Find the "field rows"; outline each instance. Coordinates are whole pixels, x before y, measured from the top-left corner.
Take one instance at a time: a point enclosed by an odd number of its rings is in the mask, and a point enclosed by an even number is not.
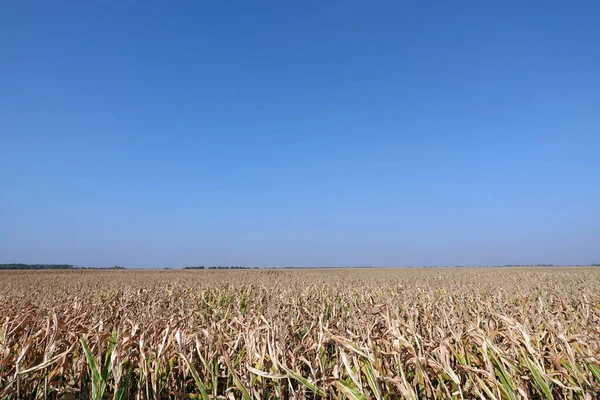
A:
[[[446,398],[467,399],[600,399],[600,269],[584,268],[376,270],[122,271],[56,271],[0,272],[0,398],[163,399],[181,398],[262,399],[397,399]]]

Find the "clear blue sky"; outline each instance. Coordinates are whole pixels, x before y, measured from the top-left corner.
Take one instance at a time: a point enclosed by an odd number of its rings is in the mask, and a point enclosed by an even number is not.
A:
[[[346,1],[260,2],[4,1],[0,13],[0,262],[71,263],[96,266],[154,267],[195,265],[306,266],[368,265],[375,266],[600,262],[600,2],[551,2],[528,6],[520,2],[418,2]]]

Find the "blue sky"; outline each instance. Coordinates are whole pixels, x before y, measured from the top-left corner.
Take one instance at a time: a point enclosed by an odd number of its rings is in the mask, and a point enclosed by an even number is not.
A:
[[[598,3],[453,2],[276,2],[46,2],[6,1],[0,14],[0,262],[65,263],[99,266],[154,267],[195,265],[304,266],[377,266],[544,263],[564,264],[600,262],[600,31]]]

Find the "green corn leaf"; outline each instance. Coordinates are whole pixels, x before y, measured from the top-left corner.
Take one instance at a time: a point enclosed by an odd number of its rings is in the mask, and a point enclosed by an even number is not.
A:
[[[233,379],[235,385],[241,393],[244,400],[252,400],[252,398],[237,376],[230,363],[228,357],[227,359],[226,357],[225,362]]]
[[[363,370],[366,376],[367,380],[368,383],[374,395],[377,400],[381,400],[381,394],[378,387],[372,363],[371,363],[369,359],[367,362],[363,364]]]
[[[125,398],[126,392],[129,385],[130,374],[128,372],[126,376],[125,376],[123,381],[119,386],[113,397],[113,400],[124,400]]]
[[[505,395],[505,397],[511,400],[518,400],[514,392],[515,387],[514,383],[504,368],[501,361],[490,351],[490,358],[495,369],[497,375],[503,386],[500,387]]]
[[[104,363],[101,373],[101,378],[102,392],[104,392],[108,379],[109,374],[112,369],[112,360],[111,356],[115,348],[117,340],[116,336],[116,332],[113,328],[113,332],[109,342],[105,356]]]
[[[102,396],[102,393],[100,393],[101,377],[99,369],[95,359],[91,351],[87,342],[82,338],[80,341],[82,345],[85,355],[91,370],[92,376],[92,400],[100,400]]]
[[[551,390],[548,385],[545,381],[541,376],[535,365],[526,357],[525,359],[529,369],[533,376],[534,380],[534,384],[541,393],[544,399],[548,400],[552,400],[553,398]]]
[[[354,400],[367,400],[367,398],[355,388],[351,387],[350,384],[347,383],[341,380],[337,380],[334,384],[340,391],[346,395],[349,399]]]
[[[280,365],[281,368],[293,378],[301,383],[310,390],[319,396],[324,397],[326,397],[326,394],[312,383],[305,378],[282,365]]]
[[[193,378],[200,391],[202,398],[202,400],[209,400],[209,398],[204,385],[197,372],[195,368],[191,363],[187,357],[183,354],[180,353],[180,355],[185,361],[188,367],[189,368]]]
[[[590,363],[587,363],[587,366],[590,370],[598,382],[600,383],[600,369]]]

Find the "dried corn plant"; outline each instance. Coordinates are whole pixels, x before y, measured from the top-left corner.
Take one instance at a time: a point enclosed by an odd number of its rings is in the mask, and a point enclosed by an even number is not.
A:
[[[600,399],[600,269],[586,268],[505,269],[347,270],[159,271],[13,271],[0,273],[0,398],[131,399],[172,399],[177,398],[222,399],[509,399]]]

